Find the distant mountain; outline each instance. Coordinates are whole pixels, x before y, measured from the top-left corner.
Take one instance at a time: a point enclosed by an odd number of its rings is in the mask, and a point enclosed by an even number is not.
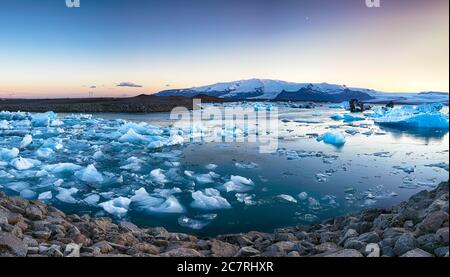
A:
[[[392,101],[400,103],[409,103],[414,104],[428,102],[439,102],[448,103],[448,93],[438,92],[404,93],[388,93],[362,88],[351,88],[344,85],[339,85],[324,83],[296,83],[277,80],[261,79],[251,79],[236,81],[219,83],[200,87],[196,87],[184,89],[174,89],[162,91],[156,94],[158,96],[178,96],[193,97],[202,94],[225,99],[274,100],[308,101],[327,102],[338,102],[347,101],[351,99],[357,99],[375,103]]]

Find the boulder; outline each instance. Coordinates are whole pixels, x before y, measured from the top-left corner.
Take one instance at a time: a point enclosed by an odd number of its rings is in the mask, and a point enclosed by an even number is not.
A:
[[[27,247],[25,243],[12,234],[1,231],[0,232],[0,256],[9,254],[20,257],[25,257],[27,254]]]

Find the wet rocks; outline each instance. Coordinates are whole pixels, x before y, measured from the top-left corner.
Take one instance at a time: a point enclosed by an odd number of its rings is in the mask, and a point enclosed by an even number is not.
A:
[[[17,197],[8,197],[0,192],[0,256],[87,257],[152,257],[156,256],[169,257],[301,257],[305,256],[322,257],[448,257],[449,233],[448,200],[448,183],[442,183],[435,190],[420,192],[401,204],[390,209],[372,209],[328,220],[321,224],[303,225],[275,230],[273,234],[254,231],[246,233],[221,235],[214,238],[199,238],[190,234],[172,233],[162,227],[148,228],[141,228],[132,223],[124,221],[115,222],[110,218],[93,218],[87,215],[67,215],[53,207],[47,206],[38,201],[30,201]]]

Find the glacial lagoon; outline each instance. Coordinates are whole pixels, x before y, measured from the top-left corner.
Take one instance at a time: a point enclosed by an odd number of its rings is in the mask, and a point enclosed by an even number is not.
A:
[[[246,136],[247,130],[238,123],[236,127],[220,132],[227,140],[210,142],[200,138],[209,132],[187,125],[174,132],[174,122],[168,113],[136,114],[105,114],[81,115],[57,114],[0,113],[0,190],[10,195],[18,195],[30,199],[39,199],[68,213],[89,214],[93,216],[111,216],[117,220],[125,219],[142,226],[163,226],[170,231],[211,235],[243,232],[252,230],[270,231],[276,228],[316,222],[370,207],[388,207],[399,203],[418,191],[432,189],[442,181],[448,180],[449,144],[448,128],[415,128],[379,123],[372,112],[349,115],[348,111],[336,105],[319,105],[313,109],[300,108],[284,103],[226,103],[217,107],[248,105],[255,110],[277,108],[277,149],[271,153],[261,153],[259,142],[233,141],[233,137]],[[326,133],[332,134],[332,142],[340,134],[342,143],[327,143]],[[444,107],[440,112],[448,126],[448,107]]]

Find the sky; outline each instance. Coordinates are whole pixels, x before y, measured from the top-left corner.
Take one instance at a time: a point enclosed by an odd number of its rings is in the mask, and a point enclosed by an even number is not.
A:
[[[53,97],[129,96],[175,88],[187,88],[220,82],[256,78],[275,79],[296,82],[325,82],[392,92],[449,91],[449,0],[381,0],[380,8],[368,8],[365,0],[105,0],[81,0],[79,8],[67,8],[64,0],[0,0],[0,97],[28,97],[32,98]]]

